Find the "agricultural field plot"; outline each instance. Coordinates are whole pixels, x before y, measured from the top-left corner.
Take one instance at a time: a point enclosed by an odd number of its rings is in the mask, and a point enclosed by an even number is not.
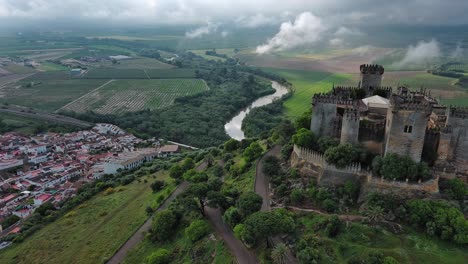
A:
[[[116,187],[113,193],[103,192],[84,202],[53,222],[45,226],[21,243],[0,251],[0,263],[46,263],[50,264],[59,263],[105,263],[115,252],[140,226],[148,217],[145,210],[148,205],[155,208],[161,203],[161,196],[167,197],[174,190],[175,186],[167,173],[161,171],[155,174],[145,176],[128,185]],[[168,183],[167,187],[157,193],[152,192],[149,185],[157,179]]]
[[[192,69],[149,69],[145,70],[139,69],[92,69],[85,74],[84,78],[89,79],[159,79],[182,78],[195,78],[195,71]]]
[[[293,70],[271,69],[265,69],[263,70],[277,74],[286,79],[293,84],[294,90],[293,95],[284,102],[285,115],[290,118],[294,118],[311,109],[311,101],[313,94],[331,91],[333,84],[352,85],[356,85],[355,78],[350,74],[335,74],[324,72],[314,72]]]
[[[2,67],[4,69],[12,73],[18,74],[33,73],[38,71],[30,67],[26,67],[22,65],[13,63],[10,64]]]
[[[66,67],[55,63],[47,62],[41,62],[41,65],[36,68],[40,71],[66,71],[70,69]]]
[[[81,79],[65,80],[43,80],[29,79],[32,77],[6,85],[1,90],[0,103],[8,102],[10,104],[24,106],[47,111],[54,111],[105,83],[108,80],[85,80]],[[34,82],[32,86],[31,85],[32,80]]]
[[[109,67],[119,69],[170,69],[174,67],[175,66],[161,62],[158,60],[150,58],[137,58],[133,59],[125,60],[121,60],[116,64],[112,65],[110,63]]]
[[[93,91],[65,106],[62,110],[68,110],[81,113],[91,110],[101,114],[117,114],[125,112],[130,112],[148,109],[158,109],[166,107],[172,104],[176,98],[186,96],[193,95],[210,89],[202,79],[162,79],[160,80],[116,80]]]

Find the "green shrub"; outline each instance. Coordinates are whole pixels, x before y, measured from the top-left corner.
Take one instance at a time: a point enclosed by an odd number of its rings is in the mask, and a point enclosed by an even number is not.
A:
[[[206,221],[202,220],[194,220],[190,225],[190,226],[185,229],[185,233],[188,238],[193,242],[195,242],[199,240],[209,233],[210,229]]]
[[[147,263],[150,264],[165,264],[170,263],[170,254],[168,250],[159,248],[161,249],[158,249],[150,255],[147,259]]]

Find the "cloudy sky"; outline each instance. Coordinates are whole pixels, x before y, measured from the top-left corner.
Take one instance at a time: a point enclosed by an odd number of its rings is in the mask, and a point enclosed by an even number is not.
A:
[[[237,26],[250,27],[256,27],[264,25],[280,24],[288,19],[297,17],[300,13],[309,12],[322,19],[326,17],[326,23],[393,23],[430,24],[468,24],[468,1],[464,0],[359,0],[226,0],[0,0],[0,20],[5,24],[17,25],[23,22],[56,21],[63,19],[74,21],[98,21],[111,24],[186,24],[227,23],[235,22]]]

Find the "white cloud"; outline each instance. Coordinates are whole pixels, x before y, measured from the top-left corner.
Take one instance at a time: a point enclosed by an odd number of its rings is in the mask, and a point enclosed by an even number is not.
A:
[[[297,16],[294,22],[289,21],[281,24],[279,32],[274,37],[270,39],[264,44],[257,47],[256,51],[258,54],[262,54],[279,51],[287,50],[297,48],[302,46],[314,44],[322,39],[322,34],[325,32],[326,28],[321,19],[309,12],[304,12]]]
[[[272,17],[273,16],[265,16],[264,14],[260,13],[252,16],[242,16],[238,18],[235,22],[237,26],[242,27],[251,28],[255,28],[268,25],[272,25],[276,23],[277,23],[277,19]]]
[[[463,57],[464,51],[463,46],[462,48],[461,43],[457,43],[457,47],[456,48],[450,55],[451,58],[458,58]]]
[[[398,67],[403,67],[409,65],[416,65],[429,62],[441,56],[441,54],[438,42],[434,38],[428,42],[422,41],[418,43],[415,46],[411,45],[408,48],[405,55],[402,60],[394,64],[393,66]]]
[[[375,47],[370,45],[363,45],[365,46],[360,46],[353,49],[352,48],[352,53],[355,54],[360,55],[360,56],[368,54],[370,52],[375,49]]]
[[[223,37],[227,37],[229,34],[229,32],[224,30],[224,31],[221,32],[221,36]]]
[[[334,35],[342,37],[345,36],[360,36],[365,34],[359,30],[354,28],[350,28],[342,26],[334,33]]]
[[[345,41],[341,38],[334,38],[329,40],[329,44],[335,47],[339,47],[343,46],[344,42]]]
[[[212,33],[216,31],[217,29],[217,25],[209,23],[208,25],[199,27],[191,31],[186,32],[185,35],[186,37],[191,39],[201,37],[204,35],[207,35]]]

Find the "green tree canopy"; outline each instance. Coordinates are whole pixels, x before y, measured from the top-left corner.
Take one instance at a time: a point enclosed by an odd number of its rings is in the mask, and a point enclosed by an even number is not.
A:
[[[297,145],[301,147],[312,149],[317,149],[317,141],[316,137],[313,133],[313,132],[305,128],[300,128],[292,137],[292,142]]]
[[[242,215],[245,217],[251,214],[260,210],[262,205],[263,201],[262,197],[254,192],[250,191],[245,193],[240,196],[237,205]]]
[[[172,210],[167,209],[165,210],[158,212],[154,218],[152,225],[152,238],[157,241],[162,241],[166,240],[174,233],[173,231],[175,226],[177,226],[178,222],[177,216],[176,216]]]
[[[209,233],[210,229],[206,221],[202,220],[195,220],[185,229],[185,233],[189,239],[193,242],[195,242],[199,240]]]

